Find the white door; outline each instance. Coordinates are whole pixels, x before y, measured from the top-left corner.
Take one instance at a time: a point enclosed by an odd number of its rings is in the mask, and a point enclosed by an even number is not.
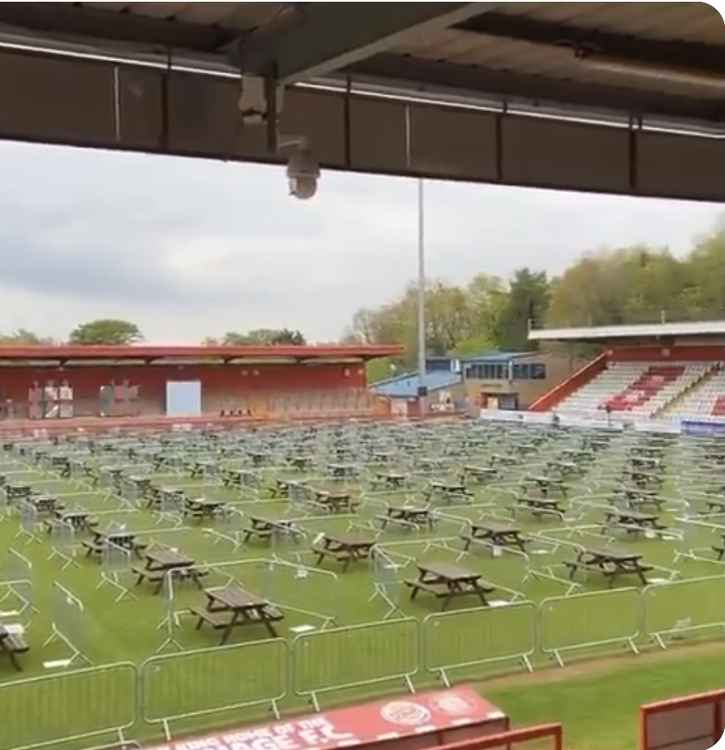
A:
[[[166,386],[166,415],[174,417],[184,417],[201,416],[202,412],[201,391],[201,381],[167,381]]]

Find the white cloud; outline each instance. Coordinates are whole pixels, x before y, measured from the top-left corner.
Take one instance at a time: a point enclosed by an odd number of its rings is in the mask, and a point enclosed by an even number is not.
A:
[[[256,327],[288,326],[302,329],[311,339],[328,340],[338,337],[358,307],[381,304],[400,292],[416,274],[417,240],[417,187],[413,179],[324,172],[316,199],[302,202],[288,198],[282,168],[11,143],[0,144],[4,173],[13,177],[0,184],[0,289],[4,311],[0,331],[22,326],[63,339],[78,321],[104,316],[125,317],[138,323],[150,341],[195,342],[209,335]],[[638,242],[669,246],[674,252],[685,253],[695,235],[711,228],[720,210],[718,205],[518,189],[499,186],[432,182],[426,184],[426,247],[429,274],[461,283],[480,271],[506,276],[523,265],[558,273],[583,251]]]

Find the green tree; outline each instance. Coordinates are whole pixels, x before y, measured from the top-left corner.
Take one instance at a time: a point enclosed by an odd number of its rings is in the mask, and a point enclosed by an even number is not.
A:
[[[126,345],[138,342],[143,340],[143,336],[137,325],[128,321],[113,319],[100,319],[78,325],[70,334],[69,343],[80,345]]]
[[[281,329],[254,329],[246,333],[236,332],[227,332],[224,336],[221,343],[227,346],[264,345],[304,345],[306,342],[304,335],[298,330],[293,331],[286,328]],[[205,341],[215,340],[213,339],[207,339]]]
[[[543,325],[549,302],[549,284],[546,272],[533,272],[527,267],[516,271],[510,285],[508,296],[500,315],[498,326],[497,342],[504,349],[523,350],[530,347],[528,340],[528,333],[529,321],[534,325]]]
[[[9,334],[0,334],[0,346],[45,345],[51,345],[55,343],[51,337],[41,337],[33,332],[23,328],[20,328]]]

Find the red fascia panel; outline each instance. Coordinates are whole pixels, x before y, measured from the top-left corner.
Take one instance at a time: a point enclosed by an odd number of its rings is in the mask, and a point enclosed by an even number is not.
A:
[[[403,347],[399,345],[348,345],[314,346],[271,345],[265,346],[150,346],[142,345],[120,346],[72,346],[0,346],[0,360],[37,360],[120,359],[145,359],[149,360],[175,358],[201,359],[206,358],[220,359],[254,358],[261,359],[292,358],[297,359],[350,358],[370,359],[389,356],[397,356],[403,353]]]

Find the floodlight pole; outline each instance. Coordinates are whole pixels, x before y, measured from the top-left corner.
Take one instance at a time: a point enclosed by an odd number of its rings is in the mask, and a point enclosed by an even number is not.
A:
[[[426,366],[425,316],[425,268],[424,245],[424,194],[423,179],[419,177],[418,184],[418,295],[417,304],[418,348],[418,371],[421,385],[425,382]],[[425,414],[426,397],[419,396],[421,416]]]

